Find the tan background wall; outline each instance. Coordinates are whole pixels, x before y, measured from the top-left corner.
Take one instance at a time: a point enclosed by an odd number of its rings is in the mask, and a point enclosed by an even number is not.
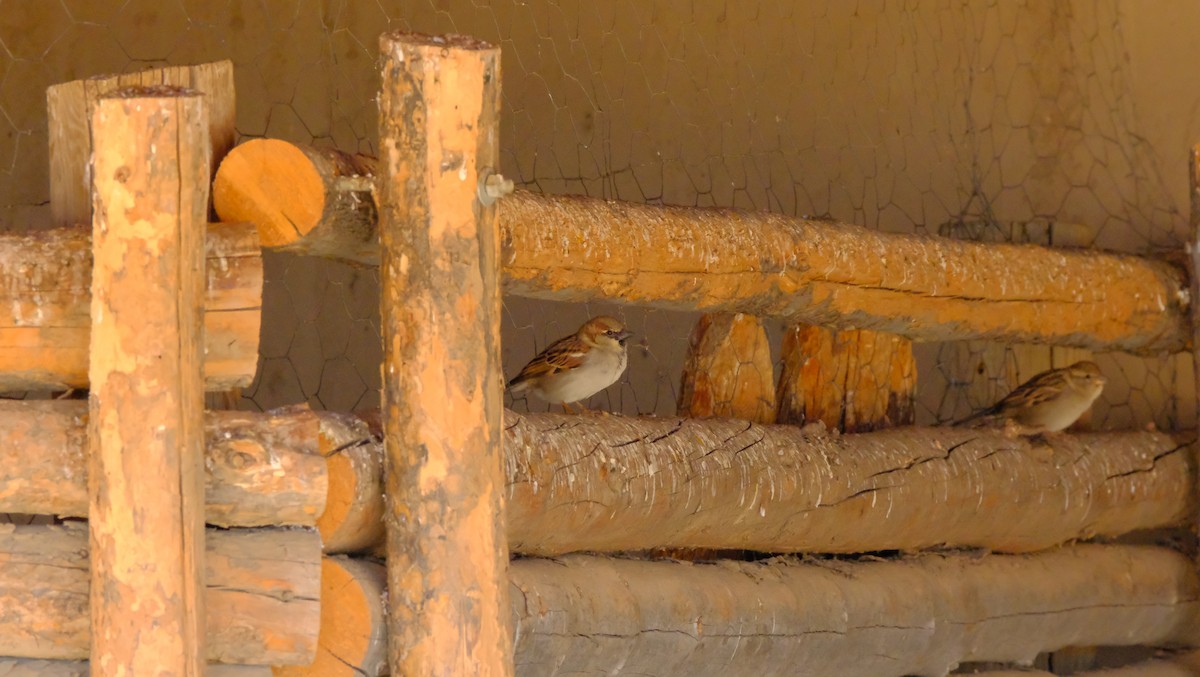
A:
[[[1200,138],[1200,44],[1192,38],[1200,24],[1200,4],[1130,0],[976,2],[704,1],[505,2],[358,0],[128,0],[0,0],[0,225],[11,230],[41,227],[47,221],[45,87],[53,82],[159,65],[232,58],[237,66],[239,133],[374,152],[377,35],[389,29],[471,33],[503,48],[502,172],[535,190],[679,204],[728,206],[833,217],[887,230],[1011,240],[1010,222],[1054,223],[1055,241],[1140,251],[1179,246],[1187,234],[1187,147]],[[262,368],[245,405],[263,407],[302,400],[338,410],[378,403],[377,279],[371,271],[274,255],[269,258]],[[548,341],[571,330],[590,312],[622,314],[646,343],[634,351],[630,376],[596,403],[629,411],[671,413],[691,316],[606,307],[571,307],[506,299],[504,365],[510,375]],[[1190,361],[1102,356],[1110,384],[1096,421],[1105,427],[1192,424]],[[921,421],[929,422],[970,408],[963,384],[979,360],[936,346],[921,346]]]

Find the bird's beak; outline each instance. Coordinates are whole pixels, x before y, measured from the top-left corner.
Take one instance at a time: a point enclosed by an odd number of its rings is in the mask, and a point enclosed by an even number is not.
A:
[[[623,345],[627,339],[633,335],[633,333],[626,330],[622,330],[616,334],[616,338],[621,345]]]

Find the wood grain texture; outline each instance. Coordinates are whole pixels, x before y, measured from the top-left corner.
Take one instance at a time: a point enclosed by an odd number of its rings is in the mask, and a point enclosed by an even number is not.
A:
[[[782,666],[803,666],[803,674],[815,677],[894,677],[898,675],[945,675],[962,661],[1031,662],[1039,653],[1073,645],[1198,644],[1198,583],[1194,568],[1185,556],[1171,550],[1146,547],[1080,545],[1035,555],[982,557],[934,555],[880,562],[815,562],[808,564],[782,559],[759,563],[724,562],[708,565],[572,556],[553,560],[525,559],[513,563],[511,576],[517,628],[516,663],[521,675],[583,674],[726,675],[733,677],[777,674]]]
[[[299,406],[265,413],[222,411],[205,414],[206,523],[225,528],[275,525],[314,525],[323,513],[329,483],[326,461],[319,452],[320,415]],[[87,481],[87,402],[75,400],[0,401],[0,497],[0,512],[86,518],[88,506]]]
[[[55,226],[72,227],[92,223],[91,182],[89,160],[92,155],[92,117],[100,97],[126,87],[160,85],[186,87],[204,93],[209,114],[207,125],[212,159],[211,170],[215,171],[221,160],[232,146],[236,137],[236,103],[233,65],[229,60],[187,66],[172,66],[107,76],[101,76],[53,85],[46,91],[49,132],[51,211]]]
[[[246,664],[305,664],[312,661],[316,651],[320,614],[320,539],[314,531],[300,529],[208,530],[205,553],[207,656],[209,661]],[[24,658],[74,660],[86,659],[93,639],[88,610],[90,584],[87,527],[79,522],[58,526],[26,526],[0,525],[0,609],[0,654]],[[137,608],[146,614],[150,599]]]
[[[380,142],[384,157],[378,195],[382,251],[381,294],[384,353],[383,420],[387,467],[387,528],[390,664],[394,674],[460,673],[495,676],[512,675],[512,647],[505,575],[509,557],[504,537],[500,451],[502,384],[499,347],[500,293],[495,209],[478,202],[477,187],[481,170],[498,167],[499,49],[469,38],[390,33],[381,36]]]
[[[88,350],[91,329],[92,229],[65,228],[20,235],[0,234],[0,392],[24,390],[60,390],[88,387]],[[204,315],[205,389],[218,390],[249,385],[257,367],[261,317],[263,265],[255,227],[251,224],[210,224],[204,243],[205,279]]]
[[[782,367],[778,387],[778,422],[802,425],[819,421],[829,429],[847,432],[862,432],[901,425],[910,425],[914,422],[917,372],[910,340],[895,335],[863,330],[836,331],[810,325],[796,324],[785,330],[781,352]]]
[[[761,320],[755,316],[738,313],[703,314],[691,332],[681,379],[681,387],[677,409],[678,415],[693,418],[716,417],[730,417],[762,423],[774,422],[776,414],[774,372],[769,343]]]
[[[0,677],[90,677],[89,665],[87,661],[74,661],[0,658]],[[210,664],[205,667],[204,677],[271,677],[272,673],[270,668],[265,666],[245,666]]]
[[[94,220],[89,379],[89,525],[92,578],[91,619],[93,634],[90,662],[93,675],[157,674],[201,677],[205,654],[204,568],[203,375],[204,234],[207,216],[210,149],[204,96],[193,90],[161,87],[119,90],[98,100],[93,118],[94,144],[93,169]]]
[[[235,147],[222,162],[213,184],[213,206],[221,220],[253,222],[258,225],[263,246],[308,255],[335,258],[370,265],[379,264],[378,218],[372,191],[376,165],[375,158],[345,153],[331,148],[316,148],[273,139],[251,139]]]
[[[382,493],[384,453],[381,430],[356,416],[320,412],[320,452],[326,461],[329,480],[325,508],[317,523],[327,554],[360,552],[377,547],[383,542],[385,535],[383,518],[386,508]]]

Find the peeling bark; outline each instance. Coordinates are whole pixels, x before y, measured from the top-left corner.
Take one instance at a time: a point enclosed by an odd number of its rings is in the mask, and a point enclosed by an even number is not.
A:
[[[1036,555],[983,557],[930,555],[896,561],[853,563],[839,561],[693,564],[573,556],[554,560],[531,559],[514,561],[511,572],[516,628],[516,665],[522,675],[594,674],[745,675],[776,674],[785,665],[812,677],[942,675],[966,661],[1031,662],[1038,653],[1072,645],[1197,644],[1200,607],[1196,574],[1187,558],[1171,550],[1145,547],[1083,545]]]
[[[210,152],[204,95],[191,89],[156,88],[121,90],[98,100],[93,118],[94,143],[93,170],[94,227],[89,376],[89,547],[91,554],[92,673],[96,675],[157,674],[200,677],[205,657],[203,413],[203,377],[204,229],[206,225]]]
[[[88,349],[91,327],[92,229],[65,228],[21,235],[0,234],[0,391],[82,389],[88,386]],[[255,227],[251,224],[209,224],[205,245],[206,288],[204,306],[205,389],[220,390],[249,385],[257,367],[264,266]]]
[[[209,530],[205,554],[207,655],[209,661],[264,665],[307,664],[314,659],[319,627],[320,541],[315,531],[295,529]],[[77,660],[87,658],[92,636],[89,620],[89,579],[88,540],[85,525],[69,523],[63,526],[24,526],[0,525],[0,624],[0,654],[24,658]],[[144,610],[150,599],[144,599],[134,609]]]
[[[297,406],[264,414],[232,411],[210,412],[205,417],[206,522],[215,526],[236,527],[279,525],[315,525],[324,509],[329,481],[326,462],[318,452],[318,429],[324,416]],[[86,443],[87,403],[83,401],[0,401],[0,470],[0,513],[42,514],[69,517],[86,517],[88,508]]]
[[[738,421],[575,417],[551,414],[523,416],[506,411],[505,453],[508,482],[509,542],[515,552],[549,554],[577,551],[622,551],[672,547],[851,553],[948,545],[1018,552],[1042,549],[1073,539],[1118,535],[1139,529],[1178,525],[1189,519],[1195,506],[1194,453],[1190,443],[1162,433],[1120,433],[1011,438],[1002,433],[951,428],[906,428],[844,436],[788,426],[761,426]]]
[[[500,432],[502,382],[499,349],[499,248],[494,209],[478,200],[478,185],[486,170],[498,167],[499,49],[463,36],[434,37],[389,32],[381,37],[380,138],[385,157],[377,194],[380,214],[382,332],[384,344],[383,422],[387,469],[387,530],[390,663],[394,674],[464,673],[501,676],[512,674],[512,651],[505,577],[508,555],[504,534]]]

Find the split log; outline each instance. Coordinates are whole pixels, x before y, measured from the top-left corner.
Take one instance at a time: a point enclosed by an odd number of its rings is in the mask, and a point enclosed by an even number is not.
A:
[[[852,553],[894,549],[913,550],[942,545],[1019,552],[1035,551],[1072,540],[1185,524],[1197,502],[1191,472],[1195,452],[1189,440],[1150,432],[1062,435],[1043,438],[1009,438],[1002,433],[951,428],[904,428],[853,435],[826,434],[818,427],[762,426],[736,421],[517,414],[506,410],[503,440],[508,498],[508,540],[513,551],[546,555],[577,551],[639,551],[665,547]],[[383,494],[377,470],[361,465],[356,485]]]
[[[1072,645],[1197,644],[1200,640],[1200,584],[1188,558],[1171,550],[1147,547],[1082,545],[1036,555],[983,557],[930,555],[897,561],[858,563],[832,561],[804,564],[788,560],[754,563],[687,564],[573,556],[556,560],[526,559],[514,561],[511,572],[516,628],[516,662],[521,675],[638,673],[671,676],[721,673],[729,676],[773,674],[782,666],[804,666],[804,675],[837,676],[944,675],[962,661],[1031,662],[1038,653]]]
[[[380,428],[372,429],[367,422],[355,416],[322,412],[320,416],[320,454],[325,457],[329,478],[325,508],[316,524],[321,534],[326,554],[359,552],[376,547],[383,542],[385,535],[383,520],[385,509],[383,497],[383,447]]]
[[[801,425],[820,421],[829,429],[847,432],[862,432],[901,425],[910,425],[914,422],[917,372],[910,340],[891,334],[856,330],[835,332],[823,327],[797,324],[785,331],[782,347],[782,368],[778,389],[778,422]]]
[[[382,565],[341,557],[327,557],[322,561],[321,582],[321,626],[316,659],[309,665],[274,668],[275,677],[381,677],[388,674],[385,599],[386,570]]]
[[[387,161],[378,183],[381,245],[381,324],[384,347],[383,417],[388,505],[386,514],[388,566],[390,666],[394,674],[430,674],[452,669],[496,676],[512,675],[512,648],[505,576],[509,556],[504,537],[501,450],[502,379],[499,348],[500,321],[499,246],[495,209],[477,196],[486,171],[498,167],[499,49],[465,36],[434,37],[395,32],[380,36],[382,84],[379,100],[380,143]]]
[[[205,651],[204,569],[203,378],[204,231],[207,221],[209,158],[207,115],[203,95],[193,90],[161,87],[120,90],[99,100],[94,113],[93,197],[94,211],[89,380],[89,542],[91,565],[91,668],[95,675],[166,674],[198,677],[203,671]]]
[[[227,60],[190,66],[171,66],[116,75],[96,77],[49,86],[46,93],[48,120],[51,210],[55,226],[75,226],[92,222],[89,164],[93,152],[92,115],[100,97],[127,87],[158,85],[187,87],[203,93],[209,113],[207,123],[213,172],[233,144],[236,136],[234,72],[232,62]]]
[[[320,540],[315,532],[301,529],[264,529],[260,530],[209,530],[206,540],[207,657],[215,662],[263,665],[304,664],[314,660],[319,626]],[[26,658],[77,660],[88,657],[91,635],[88,610],[89,592],[88,538],[85,525],[68,523],[62,526],[24,526],[0,525],[0,609],[0,654]]]
[[[346,154],[331,148],[314,148],[272,139],[252,139],[234,148],[219,166],[213,186],[214,209],[221,220],[254,222],[258,227],[263,247],[379,265],[379,247],[376,223],[378,217],[372,192],[376,160],[367,156]]]
[[[318,452],[318,425],[325,414],[316,414],[303,407],[292,407],[264,414],[232,411],[210,412],[205,416],[206,462],[206,522],[223,528],[278,525],[314,525],[323,511],[329,482],[326,463]],[[0,512],[84,517],[88,516],[86,443],[87,402],[67,400],[0,401],[0,504]]]
[[[88,348],[91,323],[92,237],[90,229],[73,228],[18,235],[0,235],[0,392],[24,390],[59,390],[87,387]],[[210,224],[206,241],[207,289],[204,304],[205,388],[219,390],[250,384],[257,367],[263,279],[263,263],[255,229],[251,224]]]
[[[89,677],[89,663],[85,661],[60,661],[24,659],[0,658],[0,677]],[[203,677],[272,677],[271,668],[264,666],[245,666],[210,664],[204,668]]]
[[[761,320],[755,316],[738,313],[703,314],[692,331],[683,371],[678,407],[679,415],[694,418],[715,417],[732,417],[762,423],[773,423],[775,418],[774,371],[770,348]]]

